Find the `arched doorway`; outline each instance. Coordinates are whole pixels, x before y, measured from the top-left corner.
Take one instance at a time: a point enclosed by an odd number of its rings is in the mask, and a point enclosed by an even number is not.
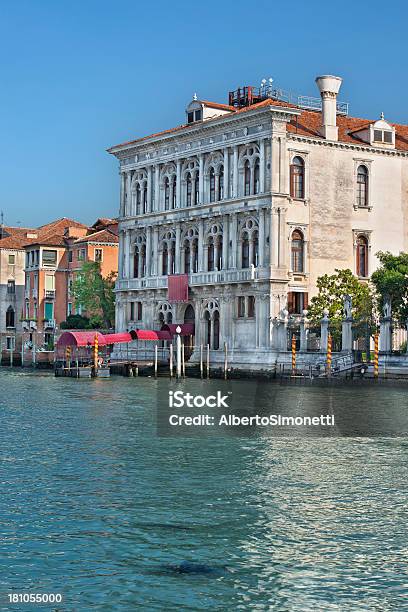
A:
[[[190,304],[188,304],[185,310],[184,317],[184,324],[195,324],[195,312],[193,306]],[[185,340],[185,359],[189,359],[194,349],[194,341],[195,335],[189,335]]]

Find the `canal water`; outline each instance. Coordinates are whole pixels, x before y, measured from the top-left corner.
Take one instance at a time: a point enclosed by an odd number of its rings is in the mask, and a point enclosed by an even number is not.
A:
[[[178,386],[167,379],[128,379],[92,380],[56,379],[50,374],[1,370],[0,375],[1,434],[0,547],[0,593],[2,610],[35,610],[28,604],[7,606],[6,597],[9,592],[62,593],[65,601],[52,609],[118,611],[149,610],[265,610],[297,612],[316,611],[390,611],[407,609],[408,507],[408,443],[405,436],[388,435],[311,437],[306,435],[278,437],[263,427],[250,432],[195,437],[157,435],[157,407],[167,400],[169,388],[179,388],[205,394],[231,388],[225,381],[187,381]],[[249,397],[262,398],[263,404],[285,401],[300,414],[304,405],[312,405],[322,412],[332,409],[351,415],[363,408],[363,422],[371,412],[378,421],[408,413],[408,386],[374,385],[281,387],[275,383],[232,382],[234,396],[244,405]]]

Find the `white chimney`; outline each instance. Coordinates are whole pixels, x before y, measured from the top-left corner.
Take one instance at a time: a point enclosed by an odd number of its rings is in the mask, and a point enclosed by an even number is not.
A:
[[[342,81],[340,77],[328,75],[316,77],[316,83],[320,91],[322,102],[322,123],[320,131],[323,137],[329,140],[336,141],[338,140],[338,128],[336,125],[336,109],[337,97]]]

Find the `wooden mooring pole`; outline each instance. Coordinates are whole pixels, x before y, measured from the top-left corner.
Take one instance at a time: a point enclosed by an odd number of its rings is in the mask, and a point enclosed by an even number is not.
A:
[[[173,376],[173,344],[170,344],[169,351],[169,358],[170,374],[170,378],[174,377]]]
[[[327,355],[326,359],[327,369],[327,376],[330,377],[331,375],[332,354],[332,338],[331,334],[328,334],[327,345]]]
[[[185,379],[185,345],[183,341],[182,346],[182,375]]]
[[[227,348],[227,344],[228,343],[224,342],[224,377],[225,381],[227,379],[228,365],[228,357]]]
[[[200,348],[200,377],[203,378],[203,346],[201,343]]]
[[[157,377],[158,367],[158,348],[156,343],[155,348],[154,366],[154,376]]]
[[[379,371],[379,334],[375,332],[374,339],[374,377],[378,379]]]
[[[295,375],[296,371],[296,337],[294,333],[292,336],[292,342],[291,346],[292,354],[292,375]]]
[[[207,344],[207,380],[210,376],[210,346],[211,345]]]

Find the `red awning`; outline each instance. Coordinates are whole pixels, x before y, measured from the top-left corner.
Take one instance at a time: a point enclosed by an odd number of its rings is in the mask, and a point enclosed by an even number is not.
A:
[[[132,341],[132,337],[130,333],[126,332],[122,333],[105,334],[104,336],[106,344],[125,343],[131,342]]]
[[[97,334],[99,346],[105,346],[106,342],[105,338],[100,332],[90,331],[71,331],[69,332],[64,332],[60,337],[57,342],[57,347],[74,346],[80,347],[87,346],[94,346],[95,337]]]
[[[181,303],[188,302],[188,274],[180,274],[176,275],[168,275],[168,298],[169,302],[176,303]]]
[[[172,337],[173,336],[176,335],[176,328],[179,327],[181,328],[180,336],[187,336],[194,335],[194,329],[195,327],[193,323],[184,323],[182,324],[164,324],[162,327],[162,331],[166,331],[170,333]]]
[[[131,330],[130,335],[133,340],[153,341],[164,340],[171,340],[172,336],[168,331],[143,330],[142,330]]]

